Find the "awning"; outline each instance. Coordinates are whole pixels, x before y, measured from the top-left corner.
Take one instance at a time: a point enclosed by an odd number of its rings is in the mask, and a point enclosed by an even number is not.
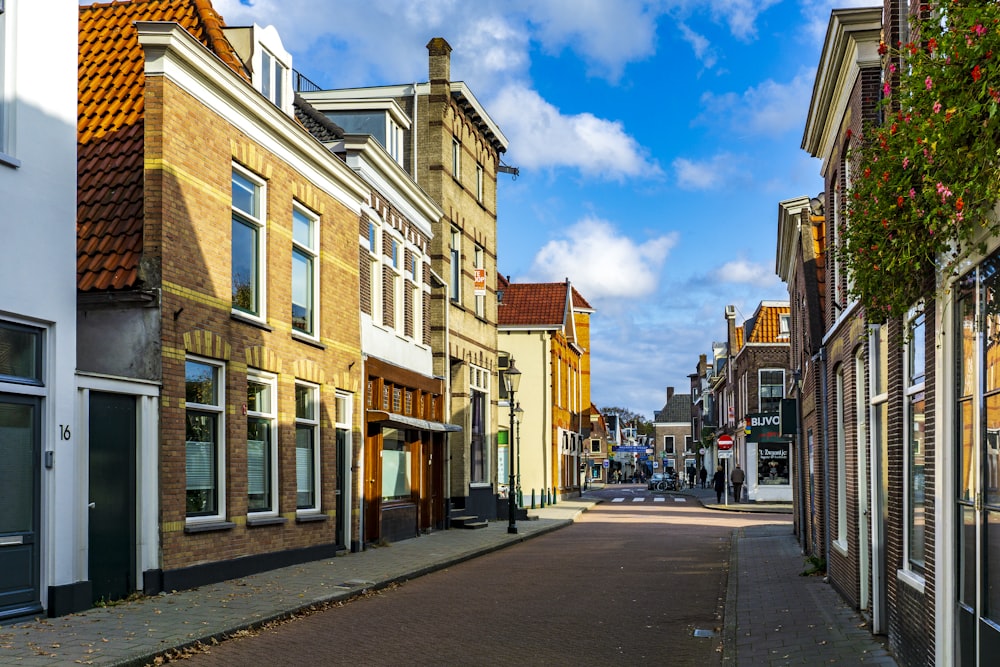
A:
[[[397,426],[422,430],[438,432],[458,432],[462,431],[462,427],[457,425],[446,423],[426,420],[402,415],[385,411],[375,410],[367,410],[369,422],[379,422]]]

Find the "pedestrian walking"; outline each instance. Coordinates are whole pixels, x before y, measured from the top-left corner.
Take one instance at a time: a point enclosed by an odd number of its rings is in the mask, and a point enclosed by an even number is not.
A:
[[[713,484],[717,497],[717,503],[722,503],[722,495],[725,489],[726,481],[724,472],[722,466],[718,466],[713,478]]]
[[[697,472],[694,465],[689,465],[687,470],[688,474],[689,488],[694,488],[696,479]]]
[[[703,465],[700,470],[699,473],[700,488],[704,490],[707,486],[707,475],[708,475],[706,467]]]
[[[743,485],[745,481],[745,474],[738,463],[731,474],[730,479],[733,485],[734,498],[734,502],[741,502]]]

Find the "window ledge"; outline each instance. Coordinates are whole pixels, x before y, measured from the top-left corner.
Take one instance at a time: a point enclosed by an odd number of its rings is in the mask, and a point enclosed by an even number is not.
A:
[[[218,521],[208,521],[193,523],[189,523],[185,525],[184,532],[188,534],[219,531],[230,530],[235,528],[236,524],[228,521],[216,520]]]
[[[239,312],[233,311],[230,316],[233,320],[253,326],[266,331],[273,331],[273,328],[264,322],[253,317]]]
[[[292,339],[297,341],[317,348],[323,350],[327,347],[318,341],[318,340],[307,335],[293,330],[291,334]]]
[[[296,523],[326,522],[329,518],[326,514],[318,513],[310,513],[306,514],[296,514]]]
[[[833,540],[831,544],[835,551],[842,555],[846,557],[848,554],[848,548],[846,542],[841,542],[838,540]]]
[[[21,161],[5,153],[0,152],[0,165],[8,166],[15,169],[21,166]]]
[[[925,591],[925,578],[912,570],[900,569],[897,572],[897,579],[912,588],[916,590],[919,594],[923,595]]]
[[[287,521],[284,517],[278,516],[263,516],[261,517],[247,517],[246,523],[248,527],[256,527],[285,524]]]

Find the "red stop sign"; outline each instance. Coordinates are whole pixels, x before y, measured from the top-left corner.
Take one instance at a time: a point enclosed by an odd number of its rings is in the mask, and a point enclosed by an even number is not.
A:
[[[734,442],[732,436],[726,435],[720,435],[718,439],[718,446],[719,450],[730,450],[733,446]]]

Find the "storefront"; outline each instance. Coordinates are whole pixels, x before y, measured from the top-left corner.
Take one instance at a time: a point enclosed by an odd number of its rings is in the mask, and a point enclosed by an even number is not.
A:
[[[749,413],[746,420],[747,490],[749,500],[759,502],[792,502],[791,451],[789,439],[780,435],[779,421],[779,413]]]

